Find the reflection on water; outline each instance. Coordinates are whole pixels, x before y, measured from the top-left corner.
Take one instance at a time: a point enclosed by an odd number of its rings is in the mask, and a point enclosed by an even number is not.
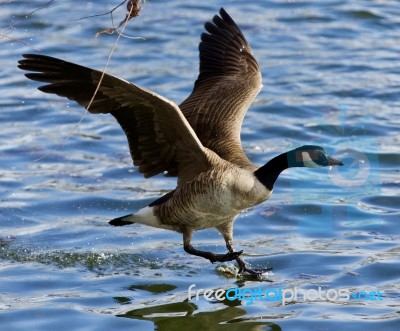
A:
[[[345,167],[330,169],[292,169],[279,178],[270,201],[240,215],[235,224],[235,247],[244,250],[244,258],[255,268],[273,267],[273,274],[261,282],[253,279],[232,277],[233,262],[220,266],[184,253],[181,234],[134,225],[120,229],[108,226],[108,220],[143,207],[175,186],[174,179],[160,176],[147,181],[132,167],[125,136],[112,117],[84,115],[81,108],[59,97],[46,95],[36,90],[38,84],[28,81],[16,67],[22,53],[39,52],[102,69],[117,35],[95,38],[95,33],[111,25],[110,16],[77,19],[112,9],[112,1],[54,2],[31,15],[26,15],[39,7],[35,2],[5,2],[0,4],[4,22],[0,28],[3,46],[0,52],[1,69],[0,138],[0,216],[0,324],[10,330],[54,330],[64,323],[74,330],[114,330],[118,329],[197,330],[336,330],[344,327],[357,330],[367,327],[382,330],[397,330],[399,321],[400,251],[398,179],[399,149],[398,122],[400,74],[398,63],[399,18],[396,2],[358,1],[290,2],[277,0],[240,2],[212,1],[174,1],[146,1],[139,16],[129,22],[125,34],[139,39],[121,38],[109,65],[109,72],[151,89],[179,103],[190,93],[197,74],[198,60],[197,48],[203,22],[210,19],[222,5],[235,18],[248,38],[262,69],[264,87],[243,122],[242,139],[245,151],[255,163],[261,164],[283,151],[306,144],[322,145],[332,155],[344,161]],[[188,299],[188,289],[193,283],[197,289],[214,290],[272,288],[365,291],[381,291],[384,300],[312,301],[294,300],[289,303],[256,301],[246,306],[246,300],[209,300],[203,295]],[[214,230],[195,233],[194,242],[201,249],[224,252],[224,241]],[[122,8],[114,13],[115,23],[125,16]]]
[[[212,312],[193,314],[198,307],[189,302],[181,302],[181,303],[161,305],[154,307],[138,309],[132,310],[122,315],[117,315],[120,317],[153,321],[155,329],[160,330],[182,330],[186,329],[193,330],[246,330],[250,331],[265,330],[272,330],[276,331],[283,330],[276,324],[271,322],[261,321],[256,321],[263,319],[262,317],[252,318],[244,318],[247,311],[239,307],[228,307],[216,309]],[[286,316],[280,317],[285,318]]]

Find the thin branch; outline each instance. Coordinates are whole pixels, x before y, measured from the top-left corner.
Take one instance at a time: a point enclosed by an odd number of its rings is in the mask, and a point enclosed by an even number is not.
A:
[[[13,41],[25,44],[26,45],[33,48],[33,49],[38,50],[38,49],[28,42],[22,39],[20,39],[14,38],[4,34],[5,33],[0,32],[0,39],[2,38],[6,38],[12,41]]]
[[[122,26],[121,32],[118,36],[111,50],[108,58],[107,59],[106,63],[99,81],[95,91],[87,107],[86,106],[86,111],[84,115],[86,115],[86,114],[94,100],[99,89],[103,79],[108,66],[111,60],[111,58],[118,44],[123,32],[125,29],[129,20],[125,20]],[[132,6],[129,11],[128,15],[130,16],[134,10],[135,8]]]
[[[124,1],[115,7],[110,11],[100,14],[98,14],[87,16],[77,19],[77,21],[89,18],[97,17],[102,16],[109,14],[113,15],[112,14],[113,12],[121,6],[127,1],[129,0],[124,0]]]
[[[95,38],[99,37],[100,35],[104,33],[108,34],[112,34],[122,27],[124,24],[133,18],[138,16],[141,10],[141,6],[142,0],[124,0],[124,1],[109,11],[104,13],[87,16],[77,19],[79,20],[96,17],[102,16],[110,14],[111,18],[112,26],[112,28],[105,29],[100,31],[96,33]],[[114,19],[113,15],[114,11],[126,3],[127,1],[127,13],[124,19],[119,23],[117,27],[115,27],[114,23]]]
[[[13,41],[25,44],[26,45],[33,48],[33,49],[38,50],[38,49],[33,46],[28,42],[24,40],[11,37],[7,35],[0,31],[0,39],[2,38],[6,38],[12,41]],[[40,10],[50,5],[55,0],[51,0],[46,3],[38,8],[27,14],[24,16],[27,18],[35,13]],[[16,26],[15,22],[14,25],[11,25],[11,24],[7,27],[3,27],[0,29],[7,29],[9,30],[15,28],[15,24]],[[12,1],[7,0],[5,1],[0,2],[0,5],[5,5],[10,3]]]
[[[26,17],[27,17],[46,7],[50,5],[51,3],[55,1],[56,0],[51,0],[49,1],[40,7],[27,14]]]

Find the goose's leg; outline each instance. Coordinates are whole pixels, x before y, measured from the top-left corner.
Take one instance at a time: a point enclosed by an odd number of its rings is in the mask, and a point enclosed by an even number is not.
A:
[[[229,252],[232,253],[234,252],[233,241],[233,231],[232,222],[230,222],[216,228],[219,230],[219,231],[223,236],[226,243],[226,246]],[[272,270],[272,268],[260,269],[252,269],[248,268],[245,261],[238,256],[235,260],[238,264],[239,268],[238,274],[241,274],[246,272],[252,275],[261,275],[266,272]],[[240,251],[241,253],[244,251]]]
[[[242,252],[243,251],[237,252],[229,252],[226,254],[215,254],[211,252],[201,251],[196,249],[190,244],[192,237],[193,230],[187,230],[183,232],[183,236],[184,250],[189,254],[199,256],[205,258],[209,260],[213,263],[216,262],[224,262],[234,260],[238,258],[238,257]]]
[[[233,231],[232,222],[230,222],[222,225],[216,228],[219,230],[219,231],[223,236],[226,243],[226,246],[229,252],[234,252],[233,241]],[[244,260],[239,257],[235,259],[238,264],[239,268],[239,274],[243,273],[243,272],[248,270],[244,261]]]

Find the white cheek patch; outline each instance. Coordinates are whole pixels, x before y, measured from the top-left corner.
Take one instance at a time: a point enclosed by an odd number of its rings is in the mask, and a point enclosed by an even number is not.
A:
[[[320,167],[320,165],[315,162],[312,158],[308,152],[304,152],[304,151],[301,153],[302,161],[305,167],[309,167],[312,168],[316,167]]]

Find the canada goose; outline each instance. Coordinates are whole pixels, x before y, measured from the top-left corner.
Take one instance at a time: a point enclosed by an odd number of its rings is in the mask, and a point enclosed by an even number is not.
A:
[[[243,210],[267,200],[272,192],[275,181],[282,171],[291,167],[319,167],[344,164],[331,157],[321,147],[309,145],[303,146],[277,156],[261,167],[252,164],[241,147],[240,130],[245,113],[262,86],[259,66],[245,37],[230,16],[221,8],[218,16],[205,24],[206,32],[201,35],[200,49],[200,72],[190,96],[179,106],[173,102],[153,92],[111,75],[85,67],[43,55],[25,54],[19,62],[19,68],[34,72],[25,74],[30,79],[49,84],[38,87],[41,91],[59,95],[75,101],[92,113],[110,113],[115,117],[127,136],[133,163],[146,178],[162,173],[178,177],[176,188],[135,213],[114,219],[108,223],[117,226],[138,223],[176,231],[183,234],[184,249],[187,253],[208,259],[212,262],[218,262],[236,260],[239,266],[239,273],[248,272],[255,275],[264,271],[250,270],[240,256],[242,252],[233,249],[233,223],[237,215]],[[221,254],[197,250],[190,243],[194,231],[214,227],[221,233],[229,253]],[[90,103],[101,78],[101,84],[94,98]]]

